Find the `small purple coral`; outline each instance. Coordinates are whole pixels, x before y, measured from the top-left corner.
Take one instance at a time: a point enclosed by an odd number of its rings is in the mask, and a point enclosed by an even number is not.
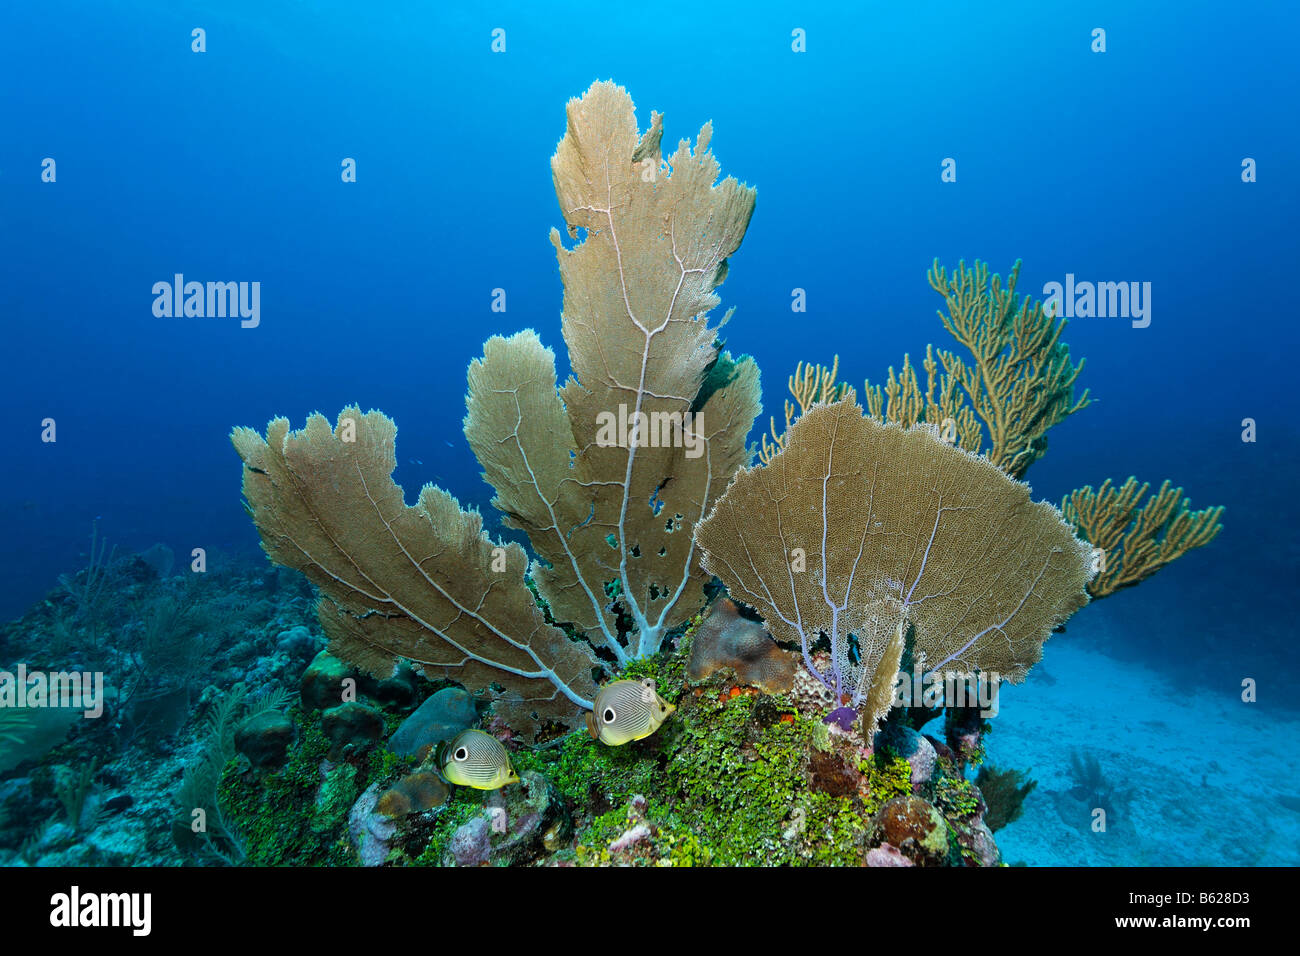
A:
[[[847,732],[851,730],[853,723],[858,719],[858,713],[854,708],[847,706],[843,706],[832,711],[825,719],[825,723],[829,724],[833,724],[843,731]]]

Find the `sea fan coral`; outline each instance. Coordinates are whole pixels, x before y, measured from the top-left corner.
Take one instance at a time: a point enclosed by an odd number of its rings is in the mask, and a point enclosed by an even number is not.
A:
[[[1030,501],[1029,489],[986,460],[943,442],[933,426],[881,425],[848,399],[812,407],[785,435],[785,447],[765,466],[743,469],[696,532],[705,567],[719,576],[733,595],[759,609],[775,639],[800,644],[806,666],[846,707],[861,708],[871,724],[888,710],[905,640],[911,634],[917,658],[929,672],[991,672],[1015,682],[1041,657],[1041,645],[1056,626],[1089,600],[1084,587],[1092,575],[1093,549],[1075,537],[1052,504]],[[830,641],[831,661],[825,672],[815,664],[812,651],[821,634]]]
[[[465,430],[509,526],[524,530],[542,561],[531,572],[554,617],[598,638],[618,660],[655,653],[668,630],[688,619],[703,603],[703,583],[690,533],[734,472],[749,461],[744,440],[758,411],[758,373],[753,361],[734,363],[717,349],[715,330],[704,321],[752,215],[755,192],[730,178],[714,186],[720,168],[708,149],[712,126],[704,125],[693,152],[683,140],[665,165],[660,155],[661,117],[653,113],[649,130],[638,139],[631,98],[614,84],[599,83],[568,105],[568,129],[551,162],[555,187],[570,237],[586,229],[586,240],[566,250],[556,229],[551,233],[564,285],[563,331],[574,375],[557,393],[553,357],[530,333],[488,341],[483,358],[472,364]],[[617,611],[630,618],[636,639],[625,649],[618,633]]]
[[[545,719],[571,720],[575,706],[589,707],[602,668],[657,652],[667,632],[689,619],[704,602],[702,572],[691,532],[734,472],[749,460],[744,440],[758,411],[758,373],[753,361],[722,353],[707,315],[753,212],[754,191],[729,178],[720,183],[706,123],[693,151],[685,140],[666,162],[660,153],[661,116],[639,137],[631,97],[613,83],[598,83],[568,105],[568,129],[551,162],[556,191],[570,237],[587,236],[570,249],[551,231],[564,286],[563,330],[575,376],[557,390],[554,356],[531,330],[486,341],[483,357],[470,364],[465,431],[509,527],[524,530],[539,559],[530,563],[521,547],[490,540],[477,513],[465,511],[446,491],[427,485],[411,507],[394,481],[396,426],[380,412],[346,408],[333,428],[318,414],[296,433],[282,417],[271,422],[265,436],[241,427],[231,437],[244,463],[244,497],[271,559],[303,571],[323,591],[318,613],[336,655],[383,674],[401,657],[477,691],[496,685],[498,713],[509,711],[515,729],[535,731]],[[584,644],[547,621],[524,580],[529,575],[552,620],[592,639]]]

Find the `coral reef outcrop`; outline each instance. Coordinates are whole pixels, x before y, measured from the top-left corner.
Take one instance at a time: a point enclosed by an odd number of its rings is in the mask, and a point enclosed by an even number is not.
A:
[[[697,532],[705,566],[721,578],[732,595],[758,609],[776,640],[800,646],[807,669],[832,692],[838,705],[860,710],[870,727],[894,705],[893,690],[906,641],[927,672],[972,674],[982,670],[1016,682],[1041,656],[1041,644],[1060,623],[1088,601],[1085,585],[1092,575],[1092,549],[1076,538],[1053,504],[1030,501],[1029,489],[983,458],[943,442],[934,426],[881,425],[849,399],[814,406],[795,422],[769,463],[740,471]],[[829,668],[818,667],[812,651],[821,634],[830,640]]]

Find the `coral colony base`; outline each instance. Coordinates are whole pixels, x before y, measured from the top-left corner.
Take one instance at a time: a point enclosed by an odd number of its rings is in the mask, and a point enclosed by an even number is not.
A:
[[[858,390],[837,380],[839,366],[797,365],[780,429],[773,418],[759,448],[745,445],[760,409],[757,365],[722,349],[709,315],[754,211],[756,190],[718,174],[709,125],[665,155],[658,112],[639,133],[630,96],[604,81],[567,105],[567,128],[550,163],[568,240],[551,230],[564,290],[561,330],[574,372],[561,387],[553,354],[532,329],[489,338],[469,368],[464,429],[506,527],[523,533],[529,547],[489,537],[480,515],[430,483],[410,505],[394,480],[396,425],[381,412],[350,405],[331,423],[316,413],[296,432],[285,418],[233,431],[247,510],[273,563],[303,574],[225,582],[236,605],[218,608],[201,588],[165,594],[121,582],[122,567],[95,555],[50,617],[84,638],[86,667],[109,672],[108,714],[123,733],[201,714],[201,733],[174,801],[169,842],[182,860],[212,864],[691,864],[998,865],[995,831],[1016,819],[1035,781],[983,761],[1000,682],[1019,683],[1041,658],[1043,643],[1075,612],[1143,579],[1219,533],[1222,508],[1192,511],[1180,488],[1128,480],[1080,488],[1057,505],[1034,500],[1024,475],[1047,450],[1047,431],[1090,403],[1054,310],[1016,292],[1019,262],[1004,281],[981,263],[929,269],[950,343]],[[198,645],[178,639],[258,612],[283,622],[269,673],[189,699]],[[131,668],[94,637],[113,624],[112,593],[149,604]],[[55,780],[71,833],[92,829],[100,807],[93,768]],[[25,711],[0,711],[0,738],[28,755],[52,746]],[[1115,810],[1125,800],[1080,758],[1081,789]],[[287,616],[304,598],[311,599],[329,650]],[[62,844],[51,828],[23,849],[32,859]]]

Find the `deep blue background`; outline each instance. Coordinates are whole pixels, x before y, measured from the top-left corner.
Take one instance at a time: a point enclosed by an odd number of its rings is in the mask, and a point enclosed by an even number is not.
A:
[[[713,148],[726,172],[759,187],[757,212],[720,295],[738,310],[726,334],[731,349],[754,354],[764,374],[764,407],[778,416],[794,361],[840,358],[843,376],[855,384],[945,338],[924,273],[932,260],[985,259],[1000,273],[1023,257],[1022,290],[1065,279],[1151,281],[1154,320],[1142,330],[1121,319],[1076,319],[1065,334],[1097,402],[1051,434],[1051,452],[1027,476],[1043,498],[1107,478],[1175,479],[1198,505],[1228,505],[1220,539],[1105,606],[1125,626],[1121,646],[1231,691],[1243,674],[1295,676],[1296,504],[1295,298],[1298,146],[1295,5],[1072,3],[780,5],[667,5],[517,4],[453,13],[423,3],[7,3],[0,15],[0,275],[6,456],[0,479],[0,613],[15,615],[81,562],[92,521],[120,548],[255,549],[256,537],[239,504],[240,465],[226,439],[230,427],[321,410],[332,418],[346,402],[382,408],[400,423],[398,478],[409,494],[434,479],[469,504],[491,497],[460,433],[466,366],[490,334],[532,326],[563,358],[558,274],[547,231],[561,224],[547,161],[564,130],[564,103],[601,77],[626,85],[646,126],[651,108],[664,112],[667,147],[714,120]],[[262,326],[244,331],[234,319],[155,319],[150,287],[179,271],[191,279],[261,281]],[[1239,165],[1247,155],[1259,161],[1259,182],[1242,184]],[[790,315],[792,288],[807,289],[808,315]],[[39,443],[40,420],[58,420],[58,444]],[[358,160],[359,183],[340,182],[342,157]],[[942,158],[957,158],[958,183],[939,182]],[[807,30],[808,53],[790,52],[791,28]],[[490,312],[492,288],[507,289],[508,313]],[[1240,441],[1242,418],[1258,420],[1259,442]],[[190,52],[192,27],[207,29],[207,53]],[[58,183],[42,184],[40,161],[57,159]],[[1091,29],[1107,29],[1107,53],[1090,52]],[[490,52],[492,28],[507,30],[507,53]]]

